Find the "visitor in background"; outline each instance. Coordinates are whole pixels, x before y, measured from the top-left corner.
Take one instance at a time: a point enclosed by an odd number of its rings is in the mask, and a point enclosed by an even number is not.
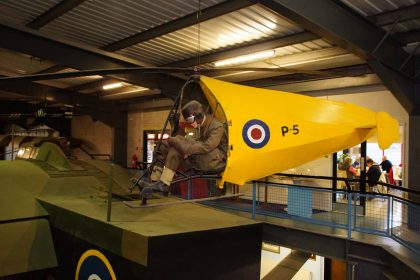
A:
[[[382,159],[382,163],[381,161],[380,165],[383,171],[385,171],[387,175],[386,177],[387,181],[387,183],[394,184],[393,168],[393,164],[388,160],[386,156],[383,156]]]
[[[345,157],[342,163],[339,163],[338,169],[346,171],[346,177],[350,179],[352,179],[357,176],[357,172],[355,168],[353,167],[352,162],[352,158],[350,157]]]
[[[374,161],[370,158],[366,160],[366,165],[367,163],[368,170],[366,174],[368,181],[371,181],[368,183],[369,187],[369,191],[371,191],[372,192],[374,187],[376,187],[377,183],[379,180],[381,176],[382,172],[380,166],[374,163]]]

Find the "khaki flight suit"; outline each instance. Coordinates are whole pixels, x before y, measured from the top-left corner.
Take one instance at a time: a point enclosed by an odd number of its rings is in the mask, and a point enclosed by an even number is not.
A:
[[[228,143],[226,128],[223,123],[212,117],[208,116],[200,128],[200,132],[197,140],[186,138],[182,136],[177,136],[173,139],[168,141],[170,145],[162,145],[161,154],[160,159],[165,162],[165,167],[175,171],[180,167],[182,167],[187,170],[191,168],[202,170],[217,170],[223,168],[226,163]]]

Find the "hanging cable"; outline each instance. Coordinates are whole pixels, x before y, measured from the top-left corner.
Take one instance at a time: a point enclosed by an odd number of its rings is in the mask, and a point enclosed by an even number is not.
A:
[[[200,64],[200,56],[201,48],[200,50],[201,44],[201,40],[200,35],[201,37],[200,31],[201,25],[200,27],[201,13],[201,0],[198,0],[198,5],[197,14],[197,61],[196,66],[197,68]]]

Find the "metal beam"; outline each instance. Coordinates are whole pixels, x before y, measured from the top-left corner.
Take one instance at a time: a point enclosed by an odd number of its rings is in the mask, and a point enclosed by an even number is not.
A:
[[[244,85],[256,87],[267,87],[280,85],[285,84],[296,83],[328,79],[339,77],[354,77],[373,73],[367,64],[361,64],[363,65],[358,65],[342,67],[330,69],[325,69],[325,72],[332,73],[332,76],[322,76],[313,74],[295,73],[297,74],[284,75],[266,78],[245,81],[239,83]]]
[[[297,250],[312,252],[321,256],[343,260],[346,260],[346,240],[344,239],[338,234],[332,236],[321,233],[317,233],[312,231],[306,231],[299,228],[287,227],[280,225],[276,225],[265,223],[263,226],[263,242],[278,244],[285,247]],[[294,221],[290,221],[291,223],[295,223]]]
[[[19,113],[22,114],[31,114],[35,113],[36,110],[40,108],[40,104],[31,103],[19,101],[3,101],[1,102],[0,103],[0,113],[3,114]],[[58,108],[49,108],[51,109],[51,113],[56,113],[63,112]]]
[[[268,273],[262,280],[287,280],[292,279],[305,263],[309,258],[311,254],[309,253],[298,251],[293,249],[290,254],[285,258]]]
[[[117,102],[102,100],[95,96],[81,94],[67,90],[61,89],[35,83],[30,84],[22,84],[6,85],[1,87],[2,90],[13,92],[25,96],[29,96],[33,100],[60,103],[74,105],[74,111],[78,113],[87,114],[114,128],[121,125],[117,118],[114,116],[121,114],[121,112],[115,112],[111,114],[110,112],[113,108],[122,111],[133,105],[128,104],[117,106],[112,105]],[[5,106],[8,108],[7,112],[16,112],[13,110],[9,110],[16,108],[15,103],[12,104],[6,101],[0,102],[4,106],[0,106],[0,111],[6,111]],[[21,105],[19,109],[27,107],[29,108],[30,113],[34,112],[33,107],[34,109],[37,105],[26,103],[25,105]],[[137,102],[146,102],[150,99],[145,99],[144,100],[140,100]],[[23,111],[19,110],[20,113],[26,113]]]
[[[390,89],[408,112],[418,111],[414,102],[413,96],[414,74],[415,68],[413,59],[409,60],[402,69],[401,66],[405,61],[409,55],[403,50],[398,42],[386,34],[384,30],[374,25],[339,2],[331,0],[310,1],[302,0],[260,0],[260,3],[277,12],[287,17],[306,29],[337,44],[338,46],[351,51],[366,59],[371,61],[376,60],[376,65],[382,64],[393,70],[393,82],[387,81],[382,76],[381,79],[385,82],[393,85]],[[409,84],[399,84],[404,82]]]
[[[39,29],[67,12],[85,1],[87,0],[64,0],[59,3],[26,25],[28,27],[35,29]]]
[[[6,40],[0,40],[0,47],[24,53],[53,61],[60,65],[83,70],[104,68],[120,68],[138,66],[148,66],[135,60],[115,54],[89,47],[70,44],[48,38],[34,31],[25,28],[21,28],[4,24],[0,24],[0,37],[8,39]],[[168,75],[158,74],[149,74],[143,76],[133,73],[121,75],[113,75],[112,77],[134,84],[150,88],[155,88],[160,89],[162,93],[171,92],[180,88],[185,81]]]
[[[367,19],[376,25],[382,26],[391,24],[398,20],[399,23],[415,19],[420,18],[420,4],[417,4],[413,5],[394,10],[370,16],[367,17]]]
[[[114,123],[113,130],[114,134],[113,141],[113,160],[115,163],[125,167],[127,166],[127,150],[128,128],[128,115],[126,110],[122,112],[113,112]]]
[[[417,279],[419,274],[417,270],[399,258],[398,255],[399,250],[405,248],[397,242],[388,238],[387,242],[391,242],[387,249],[382,248],[381,245],[370,244],[361,237],[354,237],[351,239],[345,239],[345,230],[339,229],[327,230],[323,227],[303,223],[294,220],[278,219],[272,225],[267,222],[263,224],[263,241],[280,245],[292,249],[309,252],[329,258],[347,261],[351,263],[362,262],[365,264],[379,266],[382,270],[386,269],[395,275],[397,279]]]
[[[67,67],[59,65],[56,65],[52,66],[46,69],[42,70],[36,73],[38,74],[51,73],[55,73],[63,70],[67,68]]]
[[[0,90],[11,92],[27,96],[29,96],[35,100],[59,103],[73,105],[77,104],[82,105],[89,105],[98,107],[102,107],[104,109],[110,110],[111,106],[107,103],[97,98],[98,97],[82,94],[81,94],[63,89],[60,89],[36,83],[32,83],[28,84],[27,83],[23,84],[19,84],[1,85]]]
[[[420,42],[420,30],[410,30],[412,31],[405,32],[401,32],[393,34],[393,37],[400,41],[401,42],[405,45],[412,43],[419,42]]]
[[[244,46],[230,49],[225,49],[221,51],[201,56],[200,57],[200,63],[203,64],[213,62],[219,60],[265,50],[278,48],[309,41],[319,39],[319,37],[309,32],[303,32],[301,33],[269,39]],[[164,66],[173,67],[187,67],[196,65],[198,59],[192,58],[181,61],[174,62]]]
[[[392,92],[395,97],[405,109],[409,114],[420,114],[420,103],[415,93],[415,83],[403,76],[398,74],[393,70],[379,62],[374,60],[372,60],[367,63],[379,77],[387,88]]]
[[[291,45],[309,41],[318,39],[319,37],[309,32],[303,32],[301,33],[295,34],[287,36],[282,36],[277,38],[273,38],[250,44],[246,46],[238,47],[209,54],[200,56],[200,63],[204,64],[227,58],[238,56],[246,54],[265,50],[278,48]],[[196,65],[198,59],[194,58],[191,58],[180,61],[175,62],[168,64],[162,66],[164,67],[190,67]],[[97,81],[75,86],[70,89],[78,91],[85,89],[94,87],[98,87],[102,86],[105,82],[111,82],[111,80],[103,79],[104,80]]]
[[[131,36],[103,47],[102,49],[109,51],[114,51],[122,49],[163,35],[184,28],[197,24],[198,21],[196,12],[173,21],[164,24],[159,26]],[[228,13],[253,5],[257,1],[247,0],[236,0],[232,1],[226,1],[222,3],[212,6],[201,11],[199,18],[200,22],[202,22]]]
[[[156,98],[152,99],[143,101],[138,101],[131,103],[125,103],[118,105],[114,105],[116,106],[116,110],[121,111],[125,110],[130,111],[136,111],[140,112],[149,111],[166,110],[170,110],[175,102],[174,101],[168,98]]]
[[[321,37],[331,41],[343,48],[351,51],[366,59],[370,59],[374,58],[386,65],[398,71],[400,64],[407,58],[408,54],[403,50],[398,42],[390,37],[386,37],[386,32],[379,27],[374,25],[348,8],[336,1],[330,0],[311,1],[301,0],[260,0],[260,3],[292,20],[304,28],[316,34]],[[413,76],[413,63],[410,61],[402,73],[408,76]]]
[[[141,96],[124,99],[113,100],[115,101],[115,105],[131,104],[142,103],[152,101],[159,99],[164,99],[168,98],[164,95],[162,94],[152,94],[154,95]]]
[[[420,167],[420,140],[419,142],[420,134],[420,115],[415,116],[409,116],[408,135],[409,139],[407,147],[408,147],[408,160],[403,164],[408,164],[408,182],[404,183],[404,187],[416,190],[420,190],[420,174],[418,171]],[[409,198],[414,200],[418,200],[418,196],[413,194]],[[409,213],[409,216],[416,216],[413,212],[417,212],[417,216],[419,211],[413,211]],[[410,226],[416,223],[414,222],[410,222]],[[412,221],[416,221],[414,218]],[[418,215],[417,217],[417,222],[418,220]]]
[[[119,124],[116,122],[115,114],[108,111],[101,110],[93,107],[89,107],[83,106],[85,107],[74,107],[73,111],[77,114],[84,115],[88,115],[108,125],[109,126],[114,128],[114,127]]]
[[[86,83],[72,86],[68,89],[75,91],[80,91],[84,90],[89,89],[101,88],[105,83],[113,83],[118,81],[114,79],[101,78],[103,79],[101,79]]]

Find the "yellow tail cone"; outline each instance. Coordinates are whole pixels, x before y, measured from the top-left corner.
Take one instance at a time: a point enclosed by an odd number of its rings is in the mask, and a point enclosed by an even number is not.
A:
[[[386,149],[394,142],[399,138],[399,126],[398,122],[394,119],[388,114],[384,112],[378,112],[376,117],[377,119],[377,128],[378,140],[378,144],[381,149]]]
[[[337,151],[354,146],[366,140],[378,131],[378,139],[380,147],[384,149],[398,139],[398,125],[397,121],[384,112],[377,113],[363,107],[348,103],[329,101],[297,94],[238,85],[202,76],[200,79],[202,88],[214,111],[216,107],[216,117],[228,122],[229,150],[227,165],[221,183],[225,181],[241,185],[249,181],[283,171]]]

